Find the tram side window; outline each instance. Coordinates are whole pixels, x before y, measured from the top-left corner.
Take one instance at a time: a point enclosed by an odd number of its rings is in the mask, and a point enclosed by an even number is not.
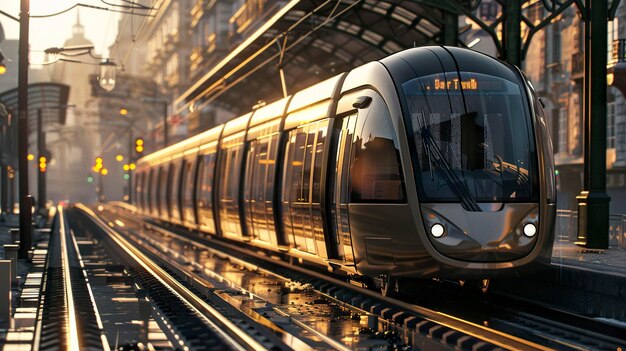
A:
[[[239,214],[239,183],[242,169],[243,143],[243,137],[240,138],[241,144],[235,141],[233,146],[227,147],[223,149],[223,156],[220,162],[220,209],[220,221],[222,234],[227,235],[242,236]]]
[[[153,191],[154,185],[153,187],[154,179],[153,181],[154,175],[154,169],[150,168],[148,175],[148,181],[146,191],[144,194],[144,202],[146,205],[144,209],[145,210],[149,212],[152,212],[155,207],[153,203]]]
[[[289,208],[284,208],[283,222],[285,226],[285,230],[290,242],[298,249],[312,253],[323,254],[317,251],[315,240],[324,241],[320,204],[320,191],[322,172],[322,164],[328,124],[328,119],[301,126],[290,132],[285,161],[285,180],[283,195],[283,203],[284,207],[289,201]]]
[[[168,200],[169,200],[170,216],[176,219],[180,218],[179,217],[179,189],[180,171],[179,162],[173,163],[170,166],[169,176],[168,183],[168,191],[169,195]]]
[[[201,225],[207,230],[212,233],[215,233],[215,224],[213,214],[213,186],[215,167],[216,152],[214,151],[211,153],[205,154],[200,157],[199,162],[197,193],[198,219]]]
[[[184,162],[183,180],[182,185],[183,187],[181,191],[183,207],[184,216],[183,220],[191,222],[195,222],[194,216],[193,203],[193,193],[194,177],[195,173],[193,167],[194,163],[192,159],[189,159]]]
[[[168,215],[167,208],[167,192],[168,174],[165,170],[164,166],[160,166],[159,169],[158,186],[157,190],[158,194],[158,201],[159,215],[164,216]]]
[[[374,95],[370,107],[359,111],[359,118],[366,118],[360,129],[358,125],[354,136],[352,148],[353,155],[350,172],[351,202],[356,203],[372,202],[379,203],[406,203],[406,197],[405,184],[401,165],[398,140],[394,130],[389,111],[380,96]]]

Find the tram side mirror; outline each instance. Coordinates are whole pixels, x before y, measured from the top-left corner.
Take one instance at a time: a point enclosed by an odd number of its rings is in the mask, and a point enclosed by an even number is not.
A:
[[[368,96],[361,96],[356,98],[352,105],[354,108],[361,109],[367,108],[370,104],[372,100],[372,98]]]

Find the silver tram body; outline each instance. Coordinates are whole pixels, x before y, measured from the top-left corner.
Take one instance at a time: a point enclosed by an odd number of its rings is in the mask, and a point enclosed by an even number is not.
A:
[[[135,199],[140,214],[259,248],[277,252],[336,271],[358,276],[434,277],[456,279],[486,278],[513,274],[551,256],[556,199],[551,145],[543,111],[531,85],[515,67],[470,50],[448,47],[427,47],[407,50],[357,68],[327,80],[139,160],[136,176]]]

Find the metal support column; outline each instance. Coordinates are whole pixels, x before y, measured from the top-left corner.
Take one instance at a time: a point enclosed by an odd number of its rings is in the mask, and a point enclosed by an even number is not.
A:
[[[32,202],[32,198],[29,193],[28,176],[28,162],[27,158],[28,150],[28,72],[29,61],[28,59],[29,51],[29,0],[21,0],[20,13],[19,58],[18,81],[18,155],[19,181],[19,203],[20,213],[19,217],[20,235],[20,240],[19,259],[28,259],[28,253],[31,248],[32,242],[32,215],[31,210]]]
[[[582,245],[588,248],[601,249],[608,248],[609,212],[610,198],[606,192],[606,168],[607,76],[607,35],[608,7],[607,0],[586,0],[587,13],[589,17],[585,23],[589,28],[585,52],[585,72],[590,72],[585,74],[585,94],[588,94],[588,105],[584,107],[584,145],[585,151],[584,163],[585,169],[583,189],[581,195],[577,197],[579,202],[578,245]]]
[[[0,176],[1,180],[0,187],[0,212],[3,216],[9,213],[8,204],[8,167],[5,165],[0,165]]]
[[[444,23],[443,36],[442,40],[444,45],[453,46],[458,46],[458,33],[459,29],[458,22],[458,14],[450,12],[444,11],[443,13],[444,19]]]
[[[9,161],[8,160],[0,160],[0,220],[4,219],[4,215],[8,214],[8,167],[4,161]],[[2,144],[0,146],[4,150],[0,153],[0,157],[5,158],[9,155],[3,152],[8,149],[8,126],[4,126],[0,128]]]
[[[521,67],[521,50],[522,46],[521,29],[521,6],[522,0],[508,0],[502,2],[503,11],[504,17],[502,39],[503,54],[501,58],[510,63],[519,67]]]

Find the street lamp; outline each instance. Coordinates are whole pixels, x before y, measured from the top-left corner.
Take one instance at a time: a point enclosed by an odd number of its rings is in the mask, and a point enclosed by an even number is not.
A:
[[[107,91],[111,91],[115,88],[116,80],[116,73],[117,65],[108,59],[96,56],[91,51],[95,48],[91,44],[86,46],[58,47],[49,48],[43,51],[49,55],[53,55],[54,57],[68,55],[66,56],[74,57],[84,55],[88,55],[95,59],[104,60],[97,64],[99,67],[99,72],[98,81],[100,86]],[[76,63],[91,64],[95,63],[84,62],[73,59],[68,59],[62,57],[45,64],[51,64],[59,61]]]
[[[115,88],[116,80],[116,64],[107,59],[99,64],[100,69],[99,78],[98,76],[100,86],[105,90],[110,92]]]

